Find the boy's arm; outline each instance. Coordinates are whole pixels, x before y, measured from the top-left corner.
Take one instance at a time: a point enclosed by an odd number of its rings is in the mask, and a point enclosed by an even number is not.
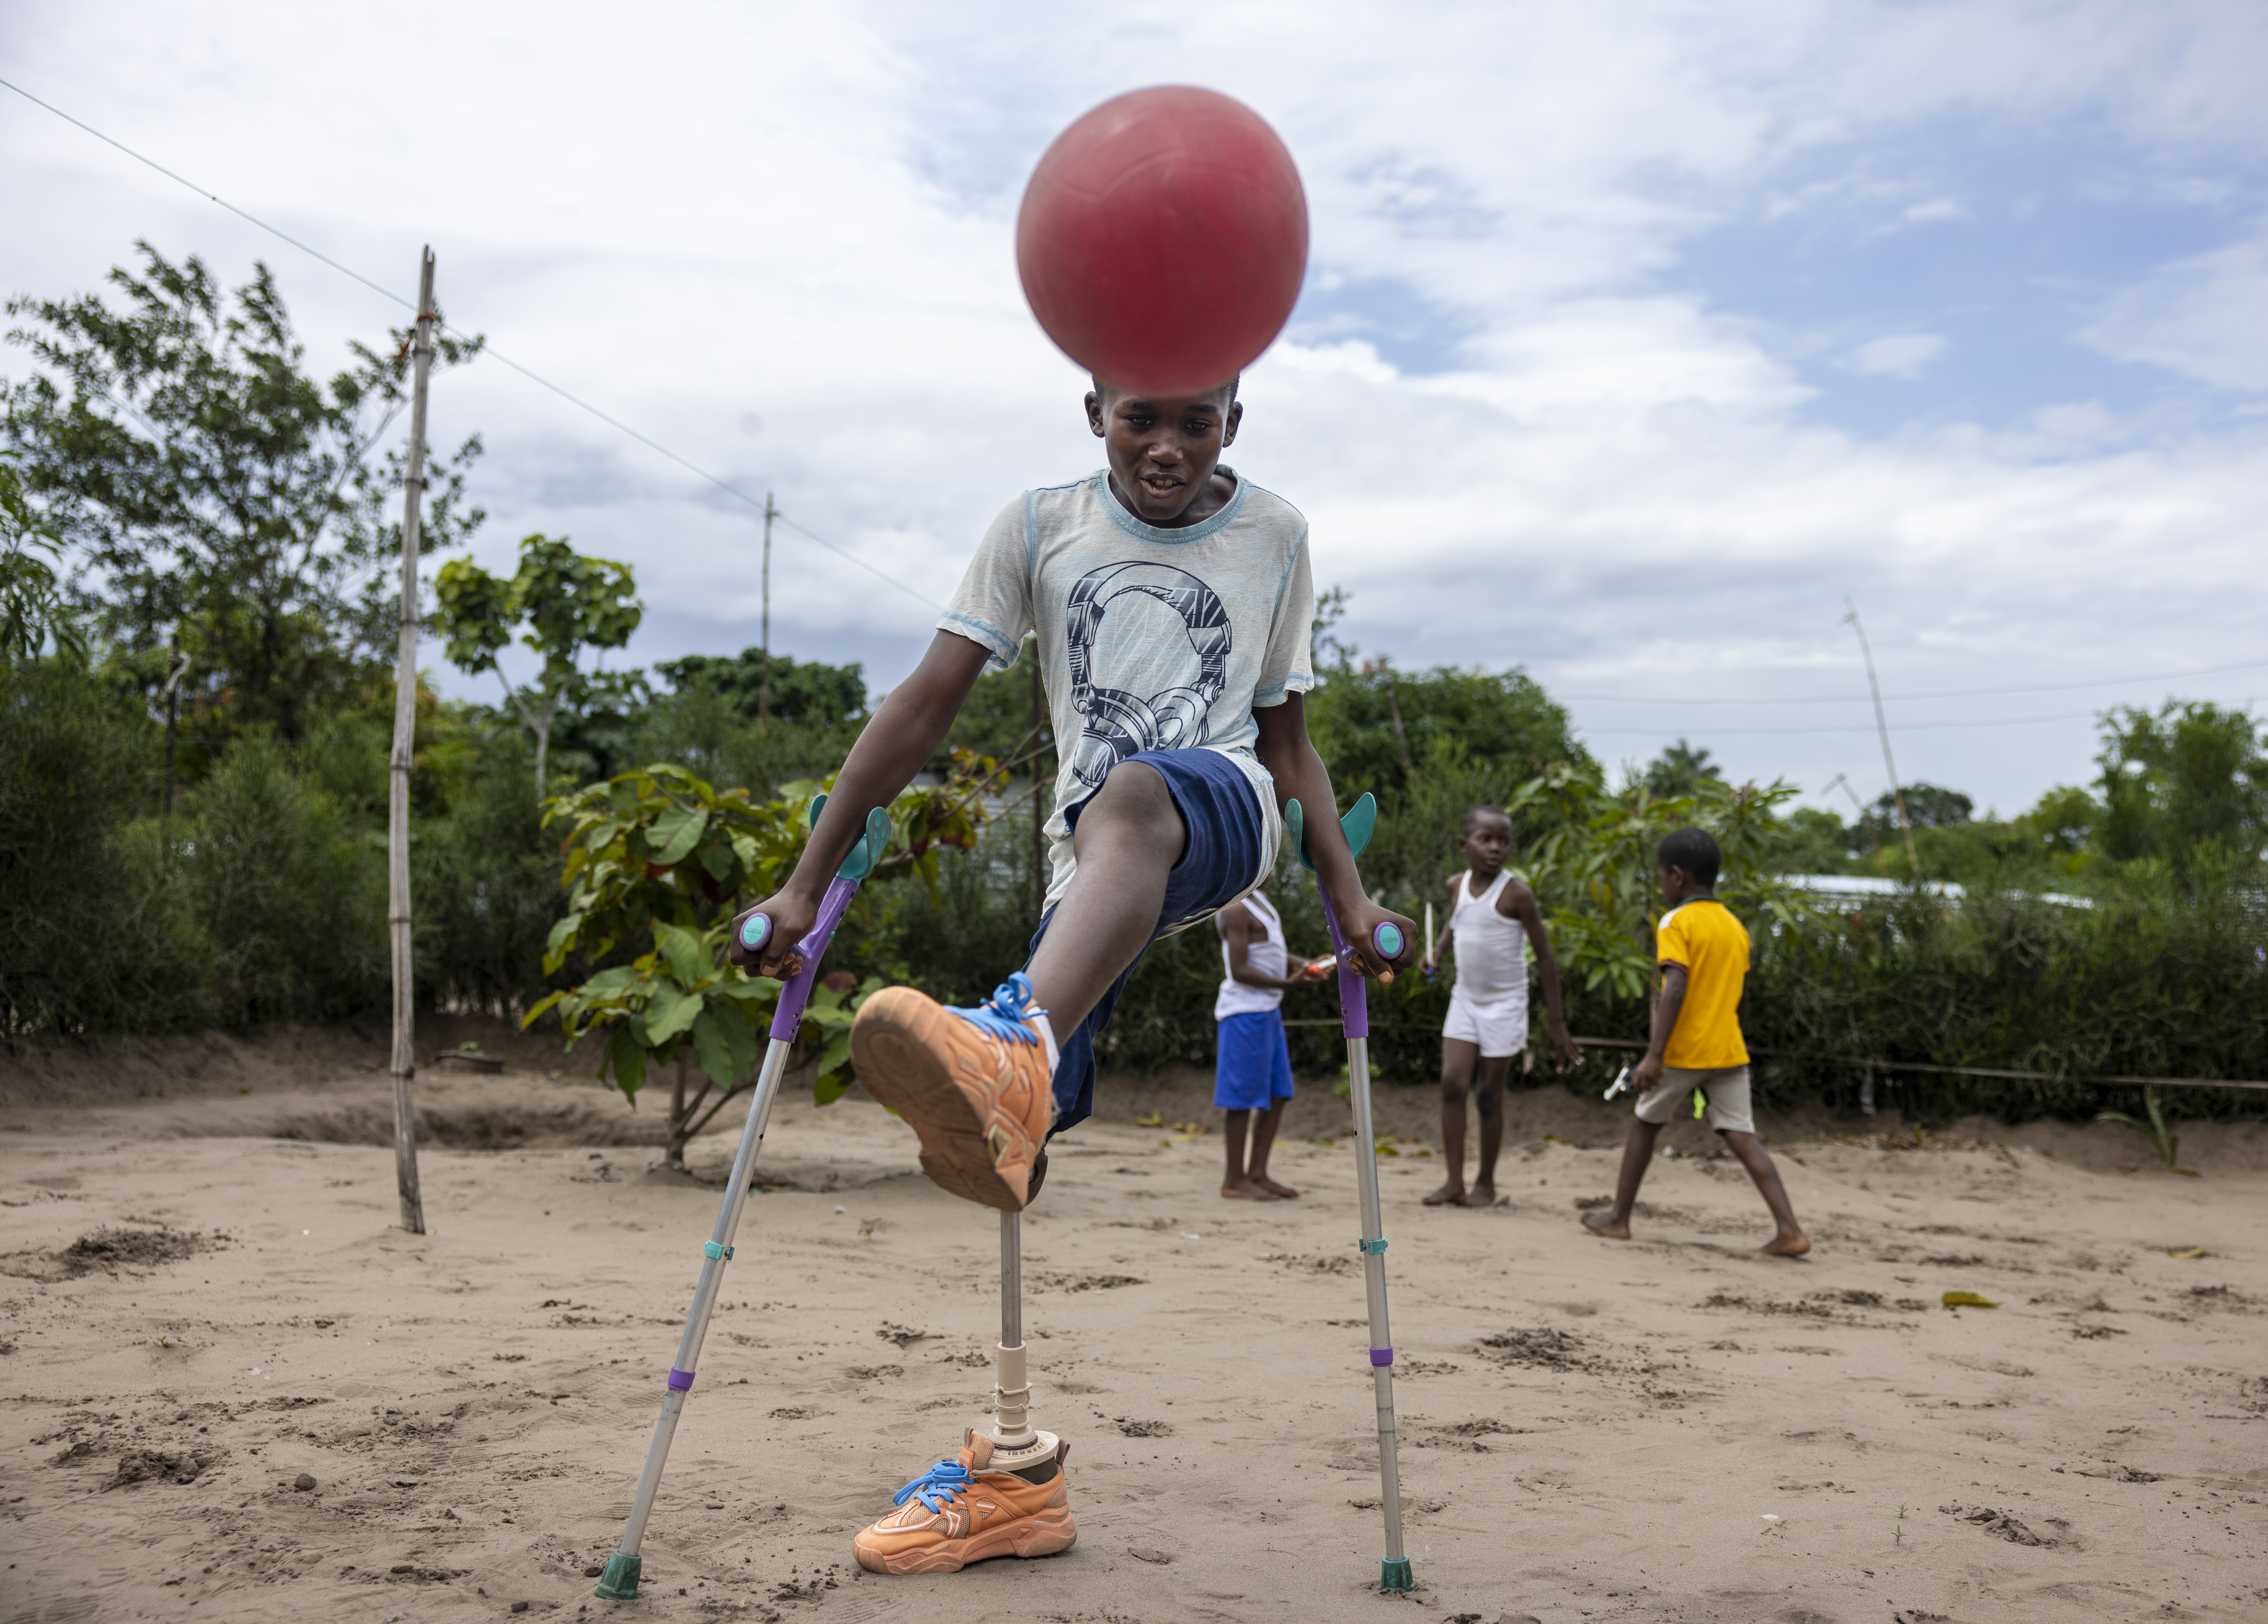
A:
[[[1300,985],[1305,977],[1277,977],[1260,971],[1249,963],[1249,949],[1256,925],[1250,912],[1240,902],[1222,909],[1217,916],[1226,946],[1230,978],[1240,984],[1265,989],[1286,990]]]
[[[1327,770],[1307,734],[1303,694],[1293,692],[1280,704],[1255,711],[1258,735],[1255,754],[1272,775],[1279,808],[1291,799],[1300,800],[1305,811],[1307,851],[1352,952],[1352,965],[1362,974],[1372,977],[1411,964],[1417,929],[1410,919],[1375,904],[1367,896],[1338,822],[1336,800]],[[1381,959],[1372,944],[1372,931],[1381,922],[1394,922],[1403,934],[1403,954],[1391,962]]]
[[[1661,993],[1654,1009],[1650,1042],[1646,1054],[1633,1070],[1632,1083],[1640,1092],[1659,1084],[1664,1067],[1664,1056],[1682,1009],[1688,985],[1687,966],[1671,961],[1662,963],[1663,981]]]
[[[855,845],[871,808],[888,806],[935,753],[983,669],[990,652],[980,644],[954,633],[939,631],[917,669],[887,696],[852,747],[792,875],[779,891],[735,916],[727,941],[730,962],[776,978],[788,978],[802,968],[793,947],[813,928],[828,881]],[[775,926],[760,959],[740,943],[740,922],[756,911],[769,914]]]
[[[1520,921],[1535,951],[1547,1011],[1547,1037],[1557,1057],[1566,1065],[1580,1065],[1583,1052],[1568,1032],[1564,1015],[1561,983],[1554,953],[1533,891],[1515,880],[1506,886],[1498,899],[1498,912]]]

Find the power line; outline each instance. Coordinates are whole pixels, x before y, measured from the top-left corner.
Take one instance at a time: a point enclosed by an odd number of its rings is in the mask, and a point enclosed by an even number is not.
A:
[[[2065,691],[2268,668],[2268,660],[2176,671],[2061,683],[2019,685],[1963,690],[1938,690],[1884,697],[1886,702],[1899,703],[1936,699],[1976,698],[2021,693]],[[1802,696],[1775,698],[1705,697],[1651,698],[1613,694],[1562,693],[1560,699],[1589,702],[1669,705],[1782,705],[1801,704],[1870,704],[1869,696]]]
[[[0,78],[0,85],[4,87],[383,297],[414,312],[416,304],[365,276],[192,181],[11,82]],[[761,513],[766,504],[483,342],[482,352]],[[934,609],[944,608],[899,579],[791,520],[786,521],[799,533]],[[438,321],[437,325],[462,338],[472,340],[475,336],[451,323]]]
[[[1979,720],[1967,720],[1898,724],[1892,731],[1905,732],[1944,728],[1969,728],[2031,725],[2093,718],[2099,714],[2092,710],[2042,716]],[[1872,724],[1808,727],[1697,728],[1690,730],[1707,738],[1761,734],[1798,734],[1870,733],[1877,731]],[[1663,728],[1590,729],[1581,730],[1587,734],[1661,736]]]

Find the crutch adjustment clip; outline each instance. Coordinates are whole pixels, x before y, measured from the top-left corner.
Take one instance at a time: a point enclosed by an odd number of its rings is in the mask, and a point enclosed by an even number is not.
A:
[[[1358,1251],[1366,1254],[1374,1252],[1381,1254],[1387,1250],[1388,1243],[1386,1238],[1381,1237],[1374,1241],[1365,1238],[1358,1238]]]
[[[723,1245],[712,1240],[703,1244],[703,1250],[705,1258],[713,1260],[730,1260],[734,1255],[735,1248]]]

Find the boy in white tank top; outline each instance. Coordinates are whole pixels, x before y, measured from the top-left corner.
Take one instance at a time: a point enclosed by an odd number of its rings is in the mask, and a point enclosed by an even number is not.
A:
[[[1266,1166],[1283,1111],[1294,1091],[1280,1008],[1285,990],[1313,978],[1333,960],[1291,960],[1280,914],[1259,887],[1242,898],[1222,907],[1214,919],[1222,935],[1225,975],[1217,995],[1218,1045],[1215,1106],[1224,1111],[1226,1164],[1221,1194],[1226,1199],[1271,1200],[1297,1198],[1298,1192],[1269,1177]],[[1250,1161],[1246,1160],[1247,1127],[1250,1132]]]
[[[1420,967],[1430,973],[1454,941],[1457,975],[1443,1032],[1443,1148],[1448,1177],[1424,1204],[1490,1207],[1497,1201],[1493,1176],[1503,1138],[1502,1097],[1512,1058],[1526,1047],[1528,1027],[1527,949],[1532,945],[1545,999],[1547,1037],[1558,1060],[1571,1066],[1583,1058],[1565,1024],[1557,968],[1535,898],[1528,887],[1504,871],[1513,838],[1510,819],[1499,808],[1480,805],[1467,813],[1459,845],[1470,867],[1447,882],[1447,921],[1436,941],[1430,944]],[[1468,1099],[1477,1072],[1481,1141],[1477,1176],[1469,1190],[1462,1177]]]

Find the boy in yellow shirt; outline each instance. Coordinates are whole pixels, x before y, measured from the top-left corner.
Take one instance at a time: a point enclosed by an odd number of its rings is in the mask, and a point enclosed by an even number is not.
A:
[[[1660,1130],[1697,1086],[1703,1089],[1708,1123],[1747,1170],[1775,1220],[1777,1236],[1762,1249],[1767,1254],[1796,1258],[1812,1246],[1800,1228],[1773,1162],[1756,1140],[1751,1114],[1749,1057],[1738,1022],[1749,959],[1749,937],[1742,924],[1712,894],[1722,859],[1715,840],[1705,830],[1689,827],[1673,831],[1657,848],[1657,877],[1668,906],[1656,926],[1657,956],[1664,976],[1648,1050],[1631,1074],[1631,1085],[1640,1092],[1611,1210],[1583,1214],[1584,1226],[1605,1238],[1629,1239],[1631,1214]]]

